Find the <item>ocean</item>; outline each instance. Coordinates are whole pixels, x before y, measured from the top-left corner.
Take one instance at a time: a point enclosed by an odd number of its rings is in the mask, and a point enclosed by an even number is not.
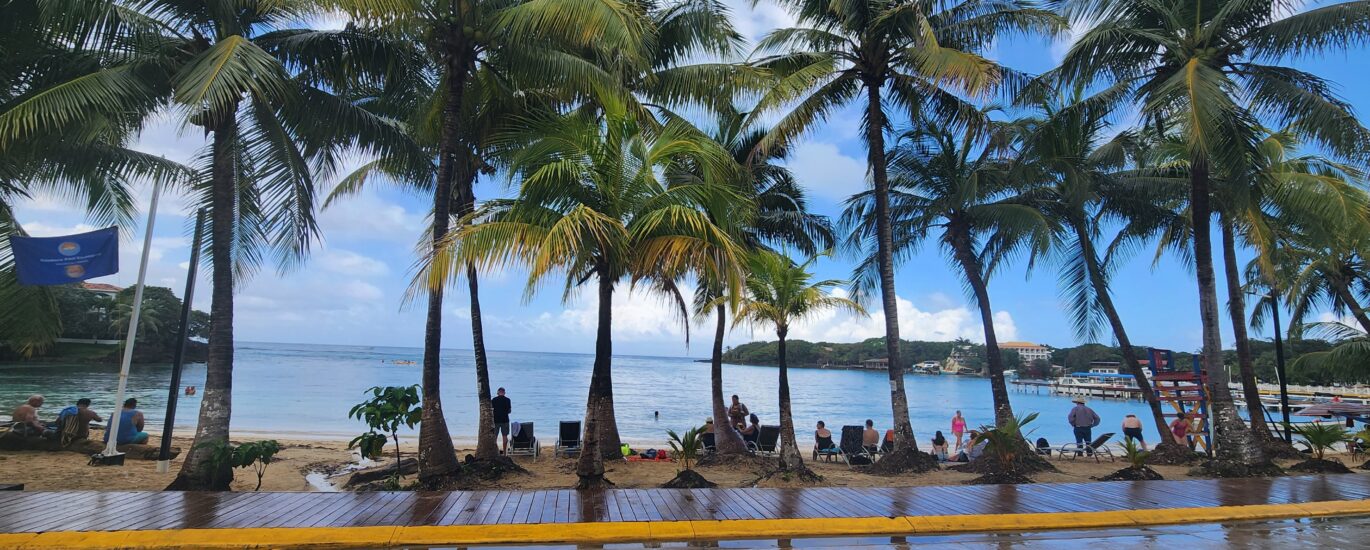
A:
[[[235,357],[232,428],[235,435],[299,438],[348,439],[364,431],[364,425],[346,415],[371,386],[418,384],[422,351],[417,348],[239,342]],[[709,415],[709,365],[686,358],[618,356],[612,361],[617,423],[624,440],[660,445],[670,428],[679,431],[702,424]],[[536,432],[547,445],[555,439],[558,420],[581,420],[594,356],[586,354],[490,351],[491,387],[505,387],[513,404],[512,420],[535,422]],[[793,411],[802,449],[810,445],[812,426],[821,419],[833,429],[871,419],[882,432],[891,425],[888,375],[882,371],[791,368]],[[61,408],[89,396],[102,415],[112,410],[119,367],[45,364],[0,364],[0,414],[5,414],[31,394],[42,393],[48,399],[39,416],[51,420]],[[993,421],[989,381],[977,377],[909,375],[906,380],[912,424],[922,446],[938,429],[950,436],[950,418],[959,408],[972,426]],[[449,429],[456,439],[474,441],[477,417],[472,353],[468,350],[443,350],[442,396]],[[725,394],[738,394],[764,424],[777,424],[776,367],[724,365]],[[1030,438],[1045,437],[1054,444],[1074,441],[1065,419],[1072,404],[1068,397],[1010,391],[1016,413],[1040,412],[1040,418],[1028,427]],[[170,365],[152,364],[133,366],[126,394],[137,398],[147,418],[149,431],[160,431],[165,414]],[[1146,406],[1139,401],[1095,400],[1089,404],[1103,419],[1095,434],[1115,431],[1128,412],[1146,419]],[[191,436],[197,417],[201,397],[181,395],[176,415],[176,433]],[[203,388],[204,364],[186,365],[182,383]],[[414,365],[395,365],[395,361],[415,361]]]

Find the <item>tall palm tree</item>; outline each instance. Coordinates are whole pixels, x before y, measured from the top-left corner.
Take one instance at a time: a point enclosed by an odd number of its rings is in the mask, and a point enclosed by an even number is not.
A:
[[[751,255],[744,294],[739,303],[734,324],[749,323],[756,326],[774,327],[778,340],[778,363],[779,369],[778,392],[781,435],[779,458],[779,469],[806,478],[817,477],[805,467],[798,448],[792,412],[786,348],[786,338],[792,324],[825,310],[841,309],[865,316],[865,310],[853,300],[832,295],[830,291],[845,284],[838,280],[826,280],[814,281],[810,270],[818,256],[811,257],[802,264],[797,264],[788,257],[768,251],[761,251]]]
[[[1071,96],[1046,99],[1040,103],[1041,114],[1024,138],[1023,153],[1012,168],[1016,174],[1048,183],[1032,192],[1041,199],[1033,202],[1050,218],[1059,221],[1058,256],[1063,268],[1059,275],[1062,297],[1070,304],[1071,322],[1078,338],[1095,342],[1099,325],[1107,323],[1149,409],[1160,440],[1159,448],[1169,447],[1189,453],[1168,436],[1169,428],[1156,394],[1140,362],[1113,299],[1109,281],[1113,272],[1096,245],[1104,225],[1111,222],[1125,224],[1137,216],[1155,217],[1157,205],[1119,172],[1129,168],[1138,153],[1140,139],[1131,132],[1122,132],[1106,140],[1110,114],[1116,107],[1120,88],[1114,87],[1085,98],[1077,88]],[[1162,208],[1159,214],[1170,214]]]
[[[1055,226],[1034,204],[1023,183],[1010,175],[1015,140],[1022,130],[1016,123],[991,122],[986,111],[979,121],[957,128],[924,117],[902,135],[891,153],[891,213],[893,221],[893,253],[896,260],[912,255],[934,231],[940,246],[958,268],[981,315],[985,341],[987,370],[990,380],[997,424],[1001,425],[1015,418],[1007,392],[1002,354],[998,345],[987,282],[995,269],[1018,252],[1027,252],[1031,261],[1051,250]],[[870,245],[876,234],[873,192],[862,193],[849,200],[842,225],[852,228],[848,243],[869,255],[857,267],[854,286],[859,290],[878,283],[877,251]]]
[[[730,107],[723,107],[718,115],[717,128],[713,138],[727,150],[740,168],[737,186],[740,192],[747,194],[755,204],[755,214],[745,226],[736,228],[739,233],[737,239],[751,249],[793,248],[805,254],[811,255],[836,244],[828,217],[807,212],[805,193],[788,168],[778,163],[788,156],[788,149],[776,147],[763,151],[756,147],[768,133],[745,114]],[[711,407],[714,418],[726,418],[727,406],[724,399],[722,365],[723,341],[727,326],[727,304],[719,300],[726,292],[722,281],[703,281],[696,293],[696,314],[700,316],[713,315],[716,324],[711,354]],[[741,455],[748,451],[738,431],[728,423],[715,423],[715,442],[718,455]]]
[[[481,222],[461,227],[446,238],[428,265],[427,286],[442,285],[455,266],[470,264],[489,270],[515,264],[529,268],[528,294],[547,276],[564,273],[563,299],[591,280],[596,282],[599,318],[594,365],[587,400],[582,451],[576,470],[580,488],[597,488],[609,483],[604,477],[601,423],[612,382],[612,305],[615,292],[623,282],[657,291],[675,300],[683,319],[689,313],[675,283],[688,272],[740,284],[740,246],[732,240],[727,219],[745,199],[723,183],[734,177],[731,159],[717,144],[681,120],[657,128],[642,125],[623,103],[606,102],[605,117],[583,112],[529,120],[526,129],[508,139],[510,173],[520,179],[517,198],[487,202],[468,218]]]
[[[1282,242],[1281,252],[1289,257],[1291,279],[1283,284],[1291,310],[1290,330],[1292,335],[1301,335],[1300,327],[1310,314],[1324,307],[1335,314],[1351,316],[1364,332],[1370,333],[1370,313],[1365,310],[1365,296],[1370,287],[1366,258],[1370,248],[1362,232],[1344,232],[1344,228],[1337,228],[1335,233],[1327,231],[1313,231],[1291,236]]]
[[[913,111],[929,110],[949,117],[975,109],[954,94],[958,92],[982,96],[1001,83],[1017,83],[1021,78],[980,54],[1001,33],[1026,32],[1057,33],[1065,27],[1060,17],[1025,0],[928,2],[919,0],[782,0],[802,27],[775,30],[758,43],[759,65],[777,74],[780,83],[762,99],[758,113],[797,101],[797,105],[778,122],[763,147],[787,145],[844,105],[860,102],[869,176],[873,184],[874,239],[884,319],[896,452],[886,456],[876,468],[890,473],[909,469],[916,462],[927,466],[929,461],[915,459],[916,446],[908,412],[894,279],[894,239],[890,216],[890,183],[887,171],[885,132],[889,126],[886,103]]]
[[[372,151],[385,149],[388,128],[363,111],[329,93],[324,78],[342,51],[354,71],[385,64],[384,53],[366,48],[367,37],[349,29],[334,31],[282,28],[282,21],[294,21],[319,10],[320,4],[310,1],[251,3],[217,0],[190,4],[161,0],[149,0],[132,4],[103,0],[88,0],[72,6],[78,19],[100,22],[97,30],[85,38],[107,60],[15,102],[0,119],[0,134],[12,136],[94,114],[118,120],[142,119],[163,106],[205,132],[211,142],[193,162],[192,188],[196,199],[210,210],[210,229],[207,241],[213,283],[207,373],[194,443],[172,488],[224,490],[231,475],[212,475],[208,468],[209,446],[229,440],[233,353],[233,298],[235,283],[250,275],[267,256],[274,256],[283,270],[300,263],[318,231],[313,217],[315,176],[328,173],[336,161],[335,150],[346,145]]]
[[[450,231],[453,216],[466,216],[475,210],[474,183],[480,172],[493,164],[487,146],[498,116],[510,114],[492,106],[508,106],[516,85],[539,97],[540,91],[573,83],[584,89],[603,78],[599,71],[568,55],[559,55],[558,48],[602,47],[608,49],[635,49],[640,41],[638,14],[629,6],[615,0],[573,0],[559,3],[518,0],[426,0],[398,5],[384,0],[338,0],[340,6],[370,31],[392,34],[394,43],[420,45],[420,54],[408,59],[407,78],[388,80],[380,91],[376,106],[407,122],[413,139],[422,146],[420,157],[437,160],[383,158],[363,168],[350,183],[361,184],[371,172],[384,174],[404,185],[420,185],[432,198],[429,250],[435,250]],[[424,352],[422,367],[423,410],[419,436],[420,478],[430,483],[460,468],[446,423],[441,400],[441,351],[443,286],[427,289]],[[463,271],[468,293],[478,410],[476,458],[487,460],[497,458],[488,369],[476,269],[470,265]],[[352,193],[356,184],[341,188]]]
[[[1267,133],[1257,146],[1255,157],[1244,172],[1224,176],[1216,182],[1221,213],[1219,219],[1229,314],[1233,328],[1242,387],[1252,428],[1272,456],[1294,458],[1298,456],[1292,446],[1271,432],[1265,420],[1265,411],[1259,399],[1252,397],[1259,395],[1253,355],[1246,329],[1246,285],[1242,284],[1242,274],[1238,266],[1237,249],[1239,238],[1257,252],[1255,265],[1265,272],[1274,272],[1274,261],[1270,258],[1278,254],[1280,228],[1317,226],[1347,228],[1368,227],[1366,193],[1352,181],[1359,179],[1359,170],[1316,155],[1296,154],[1301,142],[1295,132],[1286,130]]]
[[[1080,21],[1098,22],[1071,47],[1059,70],[1068,81],[1088,83],[1104,77],[1133,89],[1145,119],[1159,123],[1173,117],[1182,121],[1181,130],[1188,158],[1192,245],[1203,333],[1203,357],[1207,367],[1210,403],[1219,458],[1213,465],[1214,473],[1244,475],[1276,470],[1235,409],[1222,361],[1221,337],[1211,245],[1211,173],[1239,173],[1254,156],[1261,117],[1293,128],[1340,157],[1360,156],[1370,136],[1320,77],[1272,62],[1333,50],[1364,40],[1370,33],[1364,22],[1370,17],[1370,6],[1363,2],[1339,3],[1289,15],[1297,6],[1287,2],[1226,0],[1195,2],[1184,0],[1125,1],[1121,0],[1077,0],[1067,5],[1067,12]]]

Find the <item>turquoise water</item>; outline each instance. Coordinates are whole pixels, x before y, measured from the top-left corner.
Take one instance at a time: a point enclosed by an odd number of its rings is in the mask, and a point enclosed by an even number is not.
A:
[[[418,348],[240,343],[236,352],[232,427],[236,433],[343,438],[362,432],[362,425],[346,414],[370,386],[418,384],[420,365],[393,365],[393,360],[422,360]],[[629,441],[661,442],[667,429],[683,430],[709,417],[709,365],[684,358],[625,356],[614,358],[614,385],[617,419],[622,436]],[[555,438],[557,421],[582,418],[593,359],[592,355],[493,351],[489,357],[492,385],[506,387],[513,404],[514,421],[535,421],[538,433],[548,442]],[[794,415],[802,435],[819,419],[834,427],[873,419],[878,430],[889,428],[891,418],[887,375],[882,371],[791,369]],[[0,365],[0,405],[6,413],[32,393],[42,393],[49,399],[39,414],[46,420],[80,397],[91,397],[102,414],[112,409],[118,366]],[[931,437],[934,429],[949,434],[949,418],[960,408],[971,426],[993,421],[988,379],[970,377],[909,375],[907,383],[913,426],[921,442]],[[456,439],[473,439],[476,425],[475,386],[470,350],[448,350],[443,353],[443,398],[449,428]],[[765,424],[778,423],[775,387],[777,370],[771,367],[725,365],[725,393],[738,395]],[[1073,440],[1065,419],[1071,404],[1067,397],[1010,392],[1015,412],[1041,412],[1032,437],[1046,437],[1053,443]],[[153,432],[163,424],[170,365],[136,365],[130,374],[128,394],[139,399]],[[1145,406],[1138,401],[1094,401],[1090,404],[1104,420],[1097,430],[1114,431],[1128,412],[1144,417]],[[181,396],[176,419],[177,431],[188,436],[198,416],[199,396]],[[204,364],[187,365],[183,384],[203,387]]]

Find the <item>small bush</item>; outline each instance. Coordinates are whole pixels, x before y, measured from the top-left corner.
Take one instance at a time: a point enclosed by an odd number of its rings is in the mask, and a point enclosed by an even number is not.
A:
[[[1351,437],[1341,425],[1334,424],[1315,423],[1294,428],[1294,432],[1303,439],[1299,442],[1310,450],[1316,460],[1323,460],[1326,451],[1331,449],[1337,444],[1349,441]]]

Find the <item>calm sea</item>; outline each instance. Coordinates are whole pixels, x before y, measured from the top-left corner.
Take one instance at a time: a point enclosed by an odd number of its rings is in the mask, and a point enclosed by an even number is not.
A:
[[[235,433],[289,437],[348,438],[364,430],[360,421],[347,419],[347,413],[370,386],[419,384],[420,365],[394,365],[391,360],[421,361],[421,351],[416,348],[290,344],[239,343],[235,360],[232,427]],[[618,425],[625,440],[661,443],[667,429],[684,430],[709,418],[709,365],[682,358],[623,356],[614,358],[614,388]],[[492,385],[506,387],[513,404],[513,420],[536,422],[536,432],[549,444],[555,437],[557,421],[582,418],[593,359],[592,355],[496,351],[489,356]],[[801,434],[808,433],[818,419],[833,427],[873,420],[882,431],[890,426],[890,410],[887,375],[882,371],[791,369],[794,415]],[[33,392],[48,397],[40,416],[50,420],[61,408],[81,397],[91,397],[102,414],[112,409],[118,366],[27,365],[0,365],[0,402],[5,414]],[[949,417],[959,408],[972,426],[993,420],[988,379],[970,377],[910,375],[907,380],[913,426],[922,442],[938,429],[949,435]],[[448,350],[443,353],[443,397],[449,429],[457,439],[473,440],[476,425],[475,386],[470,350]],[[778,423],[775,386],[776,368],[725,364],[725,392],[736,393],[765,424]],[[1065,419],[1071,404],[1067,397],[1010,392],[1015,412],[1041,412],[1031,437],[1044,436],[1054,443],[1073,439]],[[129,379],[128,395],[138,398],[153,431],[159,431],[163,421],[170,373],[170,365],[134,365]],[[1146,407],[1138,401],[1095,401],[1090,404],[1103,418],[1102,430],[1115,432],[1125,413],[1144,415]],[[190,436],[200,406],[199,396],[181,396],[176,417],[177,432]],[[187,365],[183,384],[203,387],[204,364]],[[801,435],[801,443],[808,445],[809,436]]]

